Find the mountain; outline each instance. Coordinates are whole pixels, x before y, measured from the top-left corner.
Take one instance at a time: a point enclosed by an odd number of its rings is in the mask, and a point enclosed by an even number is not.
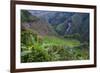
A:
[[[85,41],[89,41],[89,13],[85,13],[71,12],[67,12],[53,11],[49,11],[33,10],[28,10],[27,12],[29,13],[25,14],[26,18],[27,20],[27,18],[30,20],[28,20],[29,22],[28,23],[24,23],[22,24],[25,28],[27,27],[33,30],[34,31],[35,31],[41,35],[53,35],[57,34],[61,36],[70,35],[78,34],[80,35],[80,39],[83,39]],[[31,17],[28,17],[29,15]],[[25,20],[25,17],[24,18]]]
[[[30,21],[24,22],[21,23],[21,26],[22,30],[26,30],[30,29],[34,32],[35,32],[40,35],[44,36],[45,35],[56,35],[57,34],[49,24],[46,20],[45,18],[39,17],[39,18],[35,16],[30,14],[28,18],[27,16],[28,20],[30,17]],[[29,12],[27,11],[23,11],[27,14],[29,14]],[[26,16],[25,14],[24,18]],[[23,18],[24,17],[20,18],[23,19]],[[23,12],[22,10],[21,12]]]
[[[46,19],[51,25],[57,25],[64,22],[64,21],[74,14],[73,12],[67,12],[53,11],[47,11],[33,10],[29,10],[29,12],[33,15],[38,17],[42,17]]]
[[[89,41],[89,14],[85,13],[74,13],[74,14],[68,17],[64,22],[59,24],[55,27],[57,29],[55,29],[59,34],[63,36],[64,35],[69,35],[78,34],[82,37],[79,38],[82,39],[85,41]]]

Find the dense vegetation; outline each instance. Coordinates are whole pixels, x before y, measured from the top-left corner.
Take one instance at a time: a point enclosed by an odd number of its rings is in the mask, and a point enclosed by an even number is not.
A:
[[[22,29],[21,32],[21,62],[25,63],[28,62],[37,62],[52,61],[56,61],[73,60],[84,60],[89,59],[89,45],[87,41],[81,41],[81,35],[78,33],[70,34],[66,34],[62,36],[58,33],[58,35],[43,35],[39,34],[38,30],[36,28],[36,30],[32,28],[27,28],[29,27]],[[39,18],[35,16],[32,15],[32,14],[25,10],[22,10],[21,13],[21,22],[23,23],[27,22],[28,23],[33,22],[37,23],[39,20]],[[61,28],[63,29],[62,25],[57,26],[56,28],[57,30],[61,30]],[[54,28],[56,27],[51,28],[54,29]],[[43,30],[40,31],[43,32]],[[61,33],[63,33],[62,30]],[[33,23],[32,25],[34,25]],[[46,25],[48,25],[47,23]]]
[[[77,60],[88,59],[89,56],[88,55],[87,49],[81,49],[84,47],[78,47],[80,46],[80,42],[76,40],[72,39],[68,40],[70,39],[65,39],[67,40],[60,38],[47,36],[43,37],[39,36],[38,35],[33,33],[30,31],[23,31],[21,35],[22,39],[21,44],[21,50],[22,52],[21,57],[22,55],[21,60],[23,62],[36,62],[47,61],[51,61],[66,60]]]

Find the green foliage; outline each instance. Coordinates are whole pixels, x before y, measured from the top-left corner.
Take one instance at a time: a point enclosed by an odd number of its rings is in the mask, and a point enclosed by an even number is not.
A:
[[[37,38],[37,34],[32,32],[31,30],[26,30],[28,31],[22,31],[21,34],[21,50],[24,51],[22,50],[27,50],[31,48],[32,44],[33,46],[34,44],[35,43]]]
[[[76,46],[80,46],[80,42],[78,40],[70,39],[66,39],[58,37],[50,36],[43,36],[45,37],[40,36],[35,33],[34,33],[30,30],[26,30],[28,31],[22,31],[21,34],[21,62],[39,62],[52,61],[56,61],[71,60],[78,60],[89,59],[89,53],[86,51],[88,51],[87,49],[83,50],[81,49],[84,47],[78,47]]]

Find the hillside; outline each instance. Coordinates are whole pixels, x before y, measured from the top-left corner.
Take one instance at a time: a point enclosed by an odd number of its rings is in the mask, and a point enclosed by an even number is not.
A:
[[[22,29],[25,30],[31,29],[32,31],[37,33],[38,34],[43,36],[46,35],[56,35],[57,34],[49,24],[46,20],[46,19],[41,17],[37,17],[32,15],[27,11],[23,11],[27,14],[24,15],[29,15],[30,21],[24,22],[21,23]],[[23,20],[23,17],[22,18]],[[28,17],[27,16],[27,18],[28,18]]]
[[[82,13],[68,12],[64,12],[50,11],[42,11],[36,10],[30,11],[32,10],[28,11],[33,15],[39,17],[43,17],[41,18],[45,19],[45,21],[54,29],[52,30],[56,30],[54,31],[61,36],[67,35],[78,34],[80,35],[80,39],[85,39],[80,41],[89,41],[89,14],[87,13]],[[88,37],[85,37],[86,36]]]
[[[89,15],[88,13],[84,13],[66,12],[48,11],[29,10],[21,10],[21,61],[22,63],[31,62],[38,62],[55,61],[62,61],[67,60],[65,61],[72,60],[85,60],[89,59]]]

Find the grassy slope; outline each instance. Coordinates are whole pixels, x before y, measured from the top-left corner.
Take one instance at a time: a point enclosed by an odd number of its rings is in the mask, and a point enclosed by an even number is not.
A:
[[[64,45],[68,47],[73,47],[81,45],[79,44],[81,43],[77,40],[73,39],[65,39],[52,36],[53,37],[47,36],[45,37],[44,38],[44,43],[50,44],[53,45]]]

